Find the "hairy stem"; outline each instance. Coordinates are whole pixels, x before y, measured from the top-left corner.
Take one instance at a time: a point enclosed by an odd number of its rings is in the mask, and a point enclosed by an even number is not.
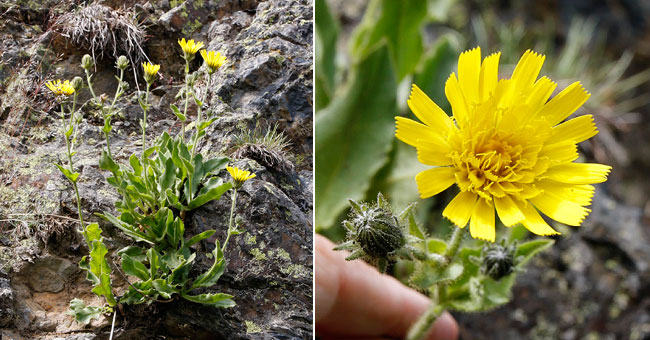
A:
[[[185,97],[184,112],[184,116],[186,120],[187,118],[187,114],[189,98],[189,87],[188,83],[189,67],[189,61],[186,56],[185,59],[186,62],[185,67],[185,91],[184,95]],[[184,142],[185,126],[185,122],[181,121],[182,128],[181,129],[181,140],[183,140]]]
[[[88,86],[90,92],[93,98],[93,101],[98,102],[97,99],[97,98],[93,89],[91,81],[91,76],[89,70],[86,69],[85,71],[86,79]]]
[[[201,123],[202,116],[202,112],[201,107],[198,107],[197,120],[196,118],[195,126],[196,132],[194,136],[191,158],[192,164],[195,156],[198,143],[199,139],[199,127]],[[208,86],[209,86],[211,79],[211,74],[208,74]],[[207,92],[206,95],[207,97]]]
[[[420,340],[425,339],[431,327],[444,310],[441,306],[433,304],[430,309],[426,311],[410,329],[405,339],[408,340]]]
[[[84,238],[88,247],[90,248],[90,240],[86,230],[83,218],[81,206],[80,196],[79,192],[78,187],[75,181],[70,180],[73,186],[75,193],[78,212],[79,221]],[[71,143],[69,139],[64,133],[68,130],[65,122],[65,115],[64,106],[61,102],[61,114],[65,143],[66,141],[66,147],[68,160],[69,170],[72,174],[74,171],[72,156],[72,148]],[[74,100],[76,103],[76,95]],[[75,114],[73,110],[72,115]],[[72,119],[70,123],[72,125]]]
[[[410,329],[405,340],[424,340],[433,324],[444,310],[444,303],[446,292],[446,287],[443,285],[436,285],[437,289],[433,290],[438,294],[432,298],[432,305],[417,321]],[[451,264],[459,249],[462,239],[464,229],[456,227],[455,226],[452,235],[449,241],[444,255],[446,259],[437,269],[438,272],[441,272]]]
[[[111,340],[113,339],[114,329],[116,317],[117,311],[113,311],[113,316],[112,320],[111,329],[110,333],[109,340]]]
[[[449,260],[449,264],[453,258],[456,254],[459,248],[463,235],[464,228],[462,228],[454,227],[454,230],[450,239],[448,243],[446,253],[445,251],[445,255]]]
[[[225,252],[226,247],[230,238],[232,234],[232,228],[234,213],[236,205],[236,203],[237,189],[233,188],[233,192],[231,197],[232,201],[230,214],[229,221],[227,236],[225,241],[222,247],[222,252]]]
[[[141,161],[143,169],[145,187],[148,187],[147,166],[145,162],[146,156],[145,158],[146,146],[146,130],[147,122],[148,100],[150,88],[150,84],[147,82],[146,92],[144,102],[143,111],[142,134],[142,150]]]
[[[118,85],[113,99],[110,106],[108,107],[107,111],[104,110],[104,106],[102,104],[102,112],[104,117],[105,127],[107,124],[107,120],[110,120],[117,100],[123,93],[122,89],[122,85],[124,70],[120,68],[120,76],[118,81]],[[112,154],[111,151],[110,146],[109,131],[104,131],[107,147],[107,152],[109,157],[112,158]]]

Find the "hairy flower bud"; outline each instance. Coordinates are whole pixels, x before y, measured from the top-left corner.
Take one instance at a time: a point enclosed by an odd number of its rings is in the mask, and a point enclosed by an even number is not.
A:
[[[516,263],[515,256],[516,247],[512,245],[510,246],[506,246],[504,241],[499,244],[492,244],[483,249],[483,258],[481,270],[484,275],[486,275],[495,280],[499,280],[504,277],[510,274],[514,271]]]
[[[194,73],[188,74],[186,78],[186,83],[187,81],[188,86],[193,87],[198,79],[198,73],[196,72]]]
[[[75,92],[79,91],[82,88],[83,84],[84,83],[82,78],[78,76],[77,76],[72,79],[71,83],[75,90]]]
[[[384,258],[391,253],[401,248],[406,242],[398,221],[391,211],[379,205],[370,205],[351,201],[353,208],[348,221],[356,232],[352,237],[368,255],[373,257]]]
[[[89,70],[94,66],[94,62],[93,59],[90,55],[86,54],[82,57],[81,62],[82,69]]]
[[[129,61],[127,57],[123,55],[120,55],[116,62],[116,67],[121,70],[125,70],[129,65]]]

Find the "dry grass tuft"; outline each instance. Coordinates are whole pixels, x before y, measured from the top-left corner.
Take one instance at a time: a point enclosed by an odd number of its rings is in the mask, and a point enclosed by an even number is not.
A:
[[[285,150],[290,144],[284,134],[277,130],[277,125],[267,129],[266,133],[262,133],[259,123],[254,130],[248,130],[244,131],[239,135],[235,137],[235,151],[232,156],[235,158],[251,158],[267,168],[273,168],[282,171],[288,171],[293,169],[292,163],[288,161],[285,155]]]
[[[145,37],[145,29],[138,21],[135,12],[119,9],[115,9],[95,3],[73,12],[67,13],[57,18],[52,28],[72,42],[91,50],[94,60],[97,56],[101,57],[106,53],[115,58],[122,54],[126,54],[133,65],[138,65],[147,58],[142,47]]]

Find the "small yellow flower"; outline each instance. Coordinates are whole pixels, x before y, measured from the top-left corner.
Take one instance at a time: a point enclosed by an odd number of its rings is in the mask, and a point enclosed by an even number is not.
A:
[[[236,167],[229,167],[228,165],[227,170],[230,174],[234,182],[235,189],[236,188],[240,188],[243,184],[246,181],[257,176],[255,174],[248,171],[242,170]]]
[[[191,60],[194,56],[200,49],[204,47],[204,43],[200,41],[196,42],[192,39],[188,41],[185,40],[185,38],[180,39],[178,42],[182,49],[183,50],[185,59]]]
[[[590,96],[578,81],[573,83],[549,100],[557,85],[547,77],[538,78],[545,57],[529,50],[521,57],[510,79],[498,79],[499,52],[481,59],[480,47],[460,54],[458,65],[458,77],[453,72],[446,83],[445,93],[454,114],[450,117],[414,84],[407,104],[422,123],[396,116],[396,138],[417,149],[419,162],[434,167],[423,171],[415,177],[421,198],[431,197],[456,184],[460,191],[444,210],[443,215],[461,229],[468,224],[472,237],[495,242],[495,214],[508,227],[521,223],[531,232],[538,235],[560,234],[541,217],[540,212],[557,221],[572,226],[579,226],[591,210],[585,207],[590,205],[594,190],[593,184],[606,181],[611,166],[592,163],[575,163],[579,157],[576,144],[595,136],[597,132],[592,115],[584,115],[566,121]]]
[[[142,65],[144,72],[144,77],[146,81],[148,84],[152,84],[155,80],[157,74],[160,68],[160,65],[156,64],[152,64],[148,62],[146,62],[142,64]]]
[[[200,52],[204,60],[209,73],[211,74],[218,70],[226,61],[226,57],[219,52],[202,50]]]
[[[58,80],[54,81],[50,81],[46,83],[46,86],[56,95],[61,95],[68,96],[72,95],[75,91],[75,89],[72,83],[68,80],[61,82],[61,80]]]

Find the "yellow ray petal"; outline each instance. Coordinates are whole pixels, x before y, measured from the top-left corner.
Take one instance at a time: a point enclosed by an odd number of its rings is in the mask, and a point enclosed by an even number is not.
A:
[[[421,90],[417,85],[413,84],[411,93],[407,103],[409,107],[419,120],[440,132],[441,134],[446,135],[451,128],[453,123],[446,113]]]
[[[538,188],[551,193],[563,199],[572,201],[580,205],[585,206],[590,205],[595,189],[593,185],[584,185],[560,183],[552,180],[544,179],[535,184]]]
[[[607,176],[611,170],[611,166],[593,163],[570,163],[556,166],[549,168],[543,175],[552,180],[563,183],[578,184],[588,184],[601,183],[607,180]]]
[[[486,101],[494,92],[496,88],[498,81],[498,66],[501,52],[497,52],[490,55],[485,58],[482,63],[480,72],[479,81],[479,92],[480,98],[478,99],[482,102]]]
[[[455,182],[455,178],[454,174],[456,170],[454,168],[446,167],[440,167],[436,168],[428,169],[417,174],[415,178],[417,183],[421,198],[427,198],[437,194],[448,188],[450,186]]]
[[[594,123],[593,115],[583,115],[567,121],[553,127],[549,142],[553,143],[565,141],[570,141],[574,143],[579,143],[592,137],[598,133],[598,131]]]
[[[470,233],[472,237],[493,242],[495,241],[495,208],[487,203],[486,199],[479,199],[474,208],[470,222]]]
[[[551,166],[573,162],[574,160],[578,159],[579,155],[577,150],[577,146],[573,142],[567,141],[557,143],[544,145],[544,147],[539,151],[538,157],[548,157],[551,163]]]
[[[545,76],[537,80],[534,85],[526,101],[528,105],[538,111],[548,100],[557,86],[557,84],[547,77]]]
[[[499,218],[505,226],[509,227],[517,224],[526,218],[525,217],[516,204],[512,200],[509,195],[506,195],[502,197],[494,197],[495,207],[498,214]]]
[[[467,103],[459,84],[455,74],[453,72],[448,79],[445,86],[445,94],[451,105],[454,117],[458,125],[461,127],[465,126],[469,113]]]
[[[451,147],[447,143],[444,139],[419,139],[417,144],[418,160],[423,164],[435,166],[444,166],[453,164],[453,159],[449,156],[452,151]]]
[[[527,93],[533,85],[538,76],[544,62],[545,56],[534,52],[531,50],[527,50],[522,56],[514,70],[511,78],[513,82],[513,89],[519,93]]]
[[[437,131],[430,127],[407,118],[401,117],[395,117],[396,123],[396,138],[412,146],[417,147],[417,143],[418,139],[435,140],[439,140],[443,138]]]
[[[572,201],[562,199],[561,197],[550,191],[544,191],[542,194],[530,199],[529,202],[533,203],[541,212],[555,220],[562,223],[573,226],[579,226],[587,215],[589,214],[590,210]]]
[[[478,196],[471,192],[467,191],[463,191],[458,194],[447,206],[443,212],[443,216],[447,218],[451,221],[457,226],[462,228],[466,225],[470,218],[474,210]]]
[[[470,105],[478,103],[479,99],[479,77],[481,70],[481,51],[479,46],[471,50],[463,52],[459,57],[458,64],[458,79],[463,93],[468,104]]]
[[[535,208],[531,204],[527,204],[523,202],[516,201],[516,203],[524,215],[526,219],[521,222],[527,230],[537,235],[543,236],[556,235],[561,234],[548,225],[544,220]]]
[[[590,95],[582,86],[579,82],[574,82],[549,101],[537,114],[542,117],[550,124],[553,126],[559,123],[570,115],[586,102]]]

